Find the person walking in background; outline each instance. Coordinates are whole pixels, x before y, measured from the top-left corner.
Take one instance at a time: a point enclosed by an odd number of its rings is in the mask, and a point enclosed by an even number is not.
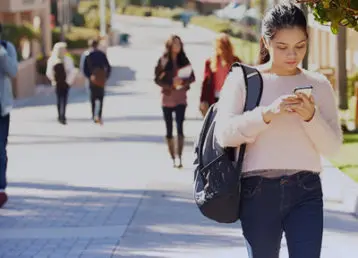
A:
[[[218,101],[220,94],[221,89],[223,85],[229,70],[234,62],[241,62],[241,59],[234,54],[234,49],[232,44],[228,35],[224,33],[220,33],[217,37],[215,43],[215,47],[213,56],[206,60],[205,64],[204,77],[202,84],[202,87],[200,99],[200,106],[199,108],[203,116],[205,116],[206,112],[211,105]]]
[[[234,67],[229,74],[221,93],[217,108],[215,135],[221,147],[239,147],[243,144],[248,144],[242,166],[240,213],[240,219],[250,258],[279,258],[281,239],[285,233],[290,258],[320,258],[323,230],[323,204],[321,178],[319,174],[322,170],[321,156],[332,157],[339,152],[342,142],[342,135],[334,91],[328,79],[322,74],[301,69],[299,65],[306,55],[309,39],[307,23],[304,12],[293,3],[287,2],[276,5],[265,14],[262,24],[263,48],[260,54],[268,56],[269,62],[260,68],[263,84],[262,97],[259,106],[250,111],[244,111],[246,91],[243,73],[240,67]]]
[[[88,79],[90,84],[90,94],[91,102],[92,120],[96,123],[103,124],[102,116],[104,96],[105,92],[105,85],[111,73],[111,67],[107,58],[106,54],[102,51],[98,49],[99,43],[97,40],[92,40],[92,52],[88,54],[85,59],[84,66],[84,71],[85,75]]]
[[[51,83],[56,89],[57,102],[58,118],[59,123],[63,124],[63,125],[67,124],[66,113],[66,108],[68,100],[69,87],[73,84],[76,76],[75,68],[73,60],[70,56],[66,55],[67,51],[67,46],[65,42],[59,42],[54,45],[50,58],[48,59],[47,66],[46,74],[49,79]]]
[[[93,40],[89,40],[88,43],[88,49],[84,51],[81,55],[80,60],[79,69],[84,77],[85,77],[85,85],[84,85],[87,92],[90,96],[90,91],[89,86],[90,88],[90,83],[88,79],[85,74],[84,70],[85,60],[88,55],[93,51],[92,44],[93,46]]]
[[[155,71],[155,83],[161,87],[162,99],[162,106],[163,116],[166,127],[166,140],[170,156],[172,158],[174,167],[176,166],[175,143],[173,137],[173,113],[175,113],[176,126],[177,130],[177,153],[179,160],[178,168],[182,168],[182,155],[184,143],[184,138],[183,125],[185,118],[185,113],[187,105],[187,92],[190,88],[190,84],[195,81],[195,76],[189,60],[186,55],[183,47],[183,43],[179,36],[173,34],[167,41],[165,45],[165,51],[162,57],[159,58]]]
[[[8,159],[7,154],[7,145],[9,132],[10,118],[10,112],[12,108],[13,104],[13,99],[12,84],[11,79],[15,77],[17,73],[18,69],[17,53],[15,48],[12,43],[7,41],[1,40],[0,43],[0,109],[0,208],[2,208],[7,201],[8,197],[5,191],[7,186],[7,180],[6,176]],[[0,23],[0,37],[2,32],[2,27]]]

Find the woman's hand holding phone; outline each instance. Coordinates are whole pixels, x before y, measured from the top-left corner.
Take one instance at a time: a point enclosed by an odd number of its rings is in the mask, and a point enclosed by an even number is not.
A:
[[[309,122],[313,117],[315,113],[315,104],[314,100],[312,96],[308,96],[304,93],[297,93],[297,97],[301,100],[301,104],[298,106],[293,107],[293,111],[299,115],[304,121]]]

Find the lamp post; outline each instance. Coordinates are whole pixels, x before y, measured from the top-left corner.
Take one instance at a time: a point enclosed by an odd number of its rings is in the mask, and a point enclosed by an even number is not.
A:
[[[63,0],[58,0],[57,3],[58,17],[58,21],[60,25],[60,39],[62,42],[65,41],[65,37],[64,24],[64,15],[63,4]]]
[[[106,8],[105,4],[105,0],[100,0],[99,11],[100,13],[100,33],[101,37],[104,37],[106,34],[106,18],[105,14],[106,14],[105,10]]]
[[[111,19],[110,24],[111,22],[111,28],[113,28],[114,24],[114,19],[116,11],[116,7],[115,0],[110,0],[110,7],[111,15]]]

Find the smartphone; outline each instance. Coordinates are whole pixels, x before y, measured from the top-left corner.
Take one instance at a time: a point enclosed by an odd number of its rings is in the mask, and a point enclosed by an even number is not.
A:
[[[302,86],[300,87],[296,87],[293,92],[294,94],[297,93],[303,93],[307,95],[309,97],[310,97],[312,92],[313,86]]]

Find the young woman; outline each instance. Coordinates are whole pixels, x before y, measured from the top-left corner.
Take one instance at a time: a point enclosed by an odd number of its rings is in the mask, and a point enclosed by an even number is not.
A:
[[[66,110],[68,95],[69,87],[73,82],[75,78],[75,69],[74,64],[72,58],[66,55],[67,49],[67,44],[63,42],[59,42],[54,45],[53,50],[49,59],[48,58],[46,75],[51,80],[52,85],[56,87],[57,102],[58,116],[58,121],[62,124],[66,124]]]
[[[220,96],[216,126],[216,136],[221,146],[236,147],[246,142],[247,149],[243,166],[241,212],[240,216],[250,258],[279,258],[281,236],[285,233],[290,258],[320,258],[323,227],[323,207],[321,182],[319,174],[322,170],[321,155],[332,156],[340,149],[342,139],[334,93],[328,80],[321,74],[307,71],[298,67],[306,53],[308,43],[307,22],[302,11],[292,3],[283,3],[276,6],[267,13],[263,21],[263,35],[266,52],[270,57],[267,67],[261,71],[264,86],[260,106],[249,112],[243,112],[245,96],[245,85],[241,68],[234,68],[229,74]],[[301,86],[313,86],[312,94],[294,93],[294,89]]]
[[[167,41],[165,46],[166,48],[165,52],[159,60],[155,70],[155,83],[161,87],[162,97],[162,107],[166,128],[166,140],[168,147],[169,153],[173,161],[173,165],[176,166],[175,145],[173,137],[173,113],[175,113],[175,117],[177,130],[177,153],[179,160],[178,168],[182,168],[182,154],[184,143],[183,125],[185,117],[185,112],[187,104],[187,92],[190,88],[190,84],[195,81],[195,76],[192,69],[186,77],[185,72],[181,73],[179,71],[183,68],[187,69],[191,67],[190,62],[185,53],[182,42],[179,36],[173,34]],[[182,78],[181,78],[177,75],[182,75]]]
[[[231,66],[235,62],[241,62],[240,58],[234,55],[234,50],[230,39],[226,33],[222,33],[217,36],[215,43],[215,50],[214,55],[210,58],[206,60],[205,65],[204,76],[200,100],[200,110],[204,117],[209,107],[219,99],[220,92],[225,80]]]

